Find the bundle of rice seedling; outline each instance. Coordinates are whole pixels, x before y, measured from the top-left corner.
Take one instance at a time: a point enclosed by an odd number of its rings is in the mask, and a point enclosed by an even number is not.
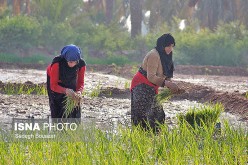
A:
[[[183,121],[185,121],[189,124],[194,128],[195,128],[198,126],[203,127],[201,126],[205,126],[209,127],[214,124],[216,124],[218,119],[220,116],[221,112],[225,111],[224,110],[224,108],[222,104],[216,103],[218,104],[212,105],[204,105],[203,107],[197,108],[191,108],[185,115],[181,114],[180,113],[177,117],[179,121],[179,123],[183,123]]]
[[[77,95],[78,99],[75,99],[69,96],[65,96],[66,98],[63,103],[64,104],[64,108],[65,110],[63,115],[67,118],[76,106],[78,106],[79,102],[80,102],[81,96],[78,95],[78,97]]]
[[[163,91],[156,95],[156,99],[159,104],[161,104],[166,101],[167,101],[171,98],[172,94],[170,90],[168,88],[164,88]]]

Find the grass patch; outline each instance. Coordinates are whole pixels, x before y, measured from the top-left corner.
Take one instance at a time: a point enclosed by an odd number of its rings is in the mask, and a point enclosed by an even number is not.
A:
[[[24,142],[0,142],[0,163],[3,164],[85,164],[158,164],[247,164],[247,143],[248,139],[247,133],[242,129],[233,129],[226,123],[224,126],[224,130],[218,139],[212,137],[211,129],[198,130],[197,135],[189,129],[185,123],[180,127],[169,129],[166,125],[162,127],[161,132],[155,136],[152,132],[144,131],[138,127],[134,127],[131,129],[124,127],[119,127],[117,131],[110,130],[104,131],[98,129],[94,127],[83,127],[83,129],[70,134],[72,140],[64,142],[62,138],[54,141],[35,142],[31,140]]]
[[[31,56],[28,56],[22,57],[15,54],[0,54],[0,60],[1,62],[16,63],[28,64],[32,63],[39,64],[47,64],[51,62],[51,57],[48,57],[44,55],[39,54],[35,54]]]

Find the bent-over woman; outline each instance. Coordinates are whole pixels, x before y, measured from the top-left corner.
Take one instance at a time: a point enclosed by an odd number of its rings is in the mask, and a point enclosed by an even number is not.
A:
[[[155,97],[158,92],[158,87],[167,87],[173,92],[179,91],[177,85],[170,80],[173,76],[174,67],[172,59],[172,52],[175,45],[175,41],[174,37],[170,34],[164,34],[157,39],[157,43],[155,48],[148,52],[144,58],[140,68],[132,80],[131,87],[131,118],[132,124],[136,126],[139,125],[145,129],[153,128],[154,132],[158,130],[158,125],[165,123],[165,114],[161,105],[157,103]]]
[[[79,96],[83,90],[84,86],[84,78],[86,67],[85,61],[81,57],[81,52],[80,48],[74,45],[67,45],[61,50],[61,54],[55,57],[52,62],[47,68],[47,87],[49,99],[49,104],[51,112],[51,118],[65,118],[64,111],[65,113],[65,107],[64,109],[66,96],[70,96],[78,101],[80,101]],[[67,117],[68,118],[81,118],[81,113],[80,102]]]

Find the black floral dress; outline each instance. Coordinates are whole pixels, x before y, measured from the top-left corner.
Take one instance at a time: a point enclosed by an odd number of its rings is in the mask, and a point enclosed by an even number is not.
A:
[[[155,131],[159,130],[158,129],[160,124],[164,124],[165,120],[165,113],[164,113],[162,105],[158,103],[155,97],[156,97],[156,93],[155,88],[144,83],[142,83],[138,85],[131,89],[131,118],[132,124],[136,126],[139,125],[143,128],[146,129],[152,128]]]

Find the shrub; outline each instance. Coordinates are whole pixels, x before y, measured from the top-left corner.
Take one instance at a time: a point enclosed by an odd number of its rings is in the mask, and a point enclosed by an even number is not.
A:
[[[211,65],[234,66],[240,66],[248,63],[244,61],[246,54],[247,50],[246,45],[247,41],[247,37],[243,37],[242,40],[239,38],[234,36],[230,33],[222,31],[220,30],[216,32],[211,32],[207,30],[201,31],[199,33],[191,32],[182,32],[175,35],[176,41],[179,44],[176,44],[174,56],[176,63],[180,64],[203,65]]]
[[[37,46],[37,42],[41,33],[41,29],[39,24],[36,19],[28,17],[22,16],[16,16],[18,17],[4,18],[0,23],[0,51],[5,52],[13,52],[22,50],[25,51],[32,47]]]
[[[67,23],[54,23],[48,20],[44,19],[41,24],[42,26],[42,33],[39,40],[40,44],[50,51],[56,51],[60,50],[63,46],[69,44],[74,43],[74,34],[72,27]]]

